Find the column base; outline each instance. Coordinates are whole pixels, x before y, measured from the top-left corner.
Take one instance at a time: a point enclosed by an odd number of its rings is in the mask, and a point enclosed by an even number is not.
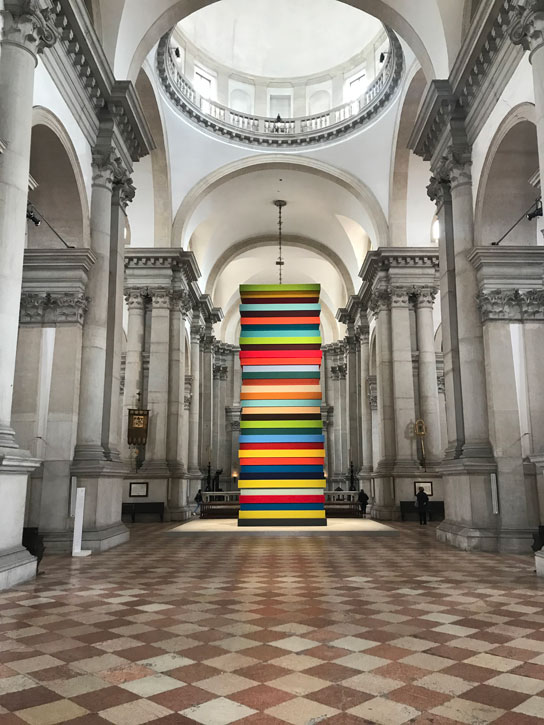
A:
[[[171,507],[169,510],[169,515],[170,521],[184,521],[189,520],[192,516],[192,509],[187,506],[172,509]]]
[[[172,475],[170,469],[166,461],[155,461],[153,460],[147,461],[147,459],[139,470],[138,474],[158,478],[168,478]]]
[[[0,551],[0,590],[7,589],[34,578],[37,571],[37,559],[28,552],[24,547],[8,550]]]
[[[535,531],[530,529],[501,530],[472,527],[450,520],[446,520],[437,527],[436,534],[438,540],[465,551],[479,551],[491,553],[520,554],[525,554],[530,550]],[[542,575],[544,575],[544,559],[542,563],[543,570]]]
[[[40,464],[39,460],[31,458],[29,452],[15,447],[0,448],[0,500],[3,504],[0,508],[0,590],[11,587],[35,577],[37,569],[37,559],[31,555],[22,545],[22,538],[24,522],[27,485],[28,477]]]
[[[535,563],[537,577],[538,576],[544,577],[544,551],[540,550],[535,553]]]
[[[88,549],[97,554],[119,545],[128,541],[130,537],[130,532],[123,522],[119,522],[105,527],[84,529],[82,535],[82,550]],[[48,554],[64,554],[71,553],[72,549],[73,533],[72,529],[64,531],[40,531],[44,538],[44,544]]]
[[[400,508],[395,505],[389,506],[385,506],[373,504],[370,508],[370,518],[381,521],[400,521],[401,519]]]

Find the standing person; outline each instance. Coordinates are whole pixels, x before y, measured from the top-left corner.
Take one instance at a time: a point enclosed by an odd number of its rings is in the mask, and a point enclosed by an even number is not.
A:
[[[420,525],[427,525],[427,512],[429,501],[429,497],[425,492],[423,487],[419,487],[418,493],[416,495],[417,502],[416,505],[418,509],[419,513],[419,521]]]
[[[362,517],[366,519],[366,513],[367,505],[369,500],[369,496],[365,493],[363,489],[359,492],[358,500],[360,505],[361,513]]]
[[[198,511],[200,510],[201,504],[203,499],[201,490],[200,488],[195,496],[194,501],[196,504],[196,506],[192,514],[194,516],[196,516]]]

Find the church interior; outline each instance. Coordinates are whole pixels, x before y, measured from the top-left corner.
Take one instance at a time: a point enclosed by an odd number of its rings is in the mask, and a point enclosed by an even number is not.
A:
[[[0,0],[0,725],[110,724],[379,725],[529,725],[544,722],[544,219],[540,174],[544,161],[544,0]]]

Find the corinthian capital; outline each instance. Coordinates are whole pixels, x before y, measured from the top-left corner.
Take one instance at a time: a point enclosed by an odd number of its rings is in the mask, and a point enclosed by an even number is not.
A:
[[[391,293],[389,289],[384,288],[376,290],[373,292],[369,301],[369,308],[376,317],[379,313],[390,309],[391,303]]]
[[[410,305],[411,301],[411,297],[414,291],[413,287],[407,286],[392,286],[390,291],[391,295],[391,307],[406,307]]]
[[[441,207],[445,202],[451,198],[451,185],[449,179],[440,178],[436,176],[432,176],[429,184],[427,187],[427,194],[431,201],[436,203],[437,207]]]
[[[119,177],[122,172],[122,167],[121,160],[113,147],[102,148],[97,146],[93,149],[92,158],[92,179],[93,185],[105,186],[111,190],[115,179]]]
[[[48,47],[52,47],[60,36],[54,22],[56,15],[49,2],[41,3],[37,0],[5,0],[4,9],[0,13],[4,22],[2,42],[21,46],[30,52],[35,56]]]
[[[144,296],[147,290],[139,288],[126,290],[125,294],[125,298],[129,310],[143,310],[144,306]]]
[[[437,177],[443,180],[449,181],[452,189],[467,183],[471,183],[472,179],[471,171],[472,161],[471,151],[469,147],[458,148],[451,146],[439,162],[437,170]]]
[[[415,290],[418,308],[433,308],[434,302],[438,291],[436,287],[422,287]]]
[[[516,6],[513,11],[515,20],[510,29],[510,37],[512,42],[516,45],[520,45],[526,50],[533,52],[544,44],[544,0],[517,0]]]

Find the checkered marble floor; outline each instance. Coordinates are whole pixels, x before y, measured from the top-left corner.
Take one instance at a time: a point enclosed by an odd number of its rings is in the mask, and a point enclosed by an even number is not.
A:
[[[321,723],[332,725],[426,723],[434,725],[469,724],[526,725],[544,722],[544,582],[535,579],[532,558],[464,553],[436,543],[433,526],[394,524],[401,536],[388,538],[351,535],[305,537],[167,536],[169,524],[135,524],[130,543],[99,556],[74,560],[67,557],[45,557],[38,580],[0,594],[0,724],[52,725],[59,723],[134,725],[199,723],[203,725],[307,725]]]

